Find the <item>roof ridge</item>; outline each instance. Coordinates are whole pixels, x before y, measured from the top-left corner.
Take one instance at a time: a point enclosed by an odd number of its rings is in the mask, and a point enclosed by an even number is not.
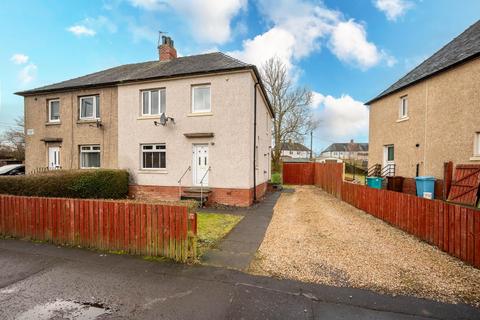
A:
[[[449,60],[447,49],[451,45],[455,49],[460,46],[458,42],[462,41],[462,38],[471,33],[473,28],[480,28],[480,19],[468,26],[466,29],[446,43],[438,49],[432,54],[400,77],[392,84],[375,97],[366,102],[365,104],[369,104],[385,96],[400,90],[406,87],[451,67],[457,64],[472,58],[480,54],[480,47],[471,49],[473,52],[468,52],[469,46],[461,46],[461,50],[452,50],[454,53],[454,57],[449,59],[452,61],[445,61],[445,65],[438,65],[439,56],[446,56],[443,60]],[[413,75],[423,68],[428,69],[428,64],[431,62],[437,62],[437,66],[432,66],[429,70],[425,70],[423,73],[416,77],[414,75],[410,81],[409,76]],[[404,84],[399,84],[402,80],[406,80]],[[464,39],[467,41],[470,39]]]

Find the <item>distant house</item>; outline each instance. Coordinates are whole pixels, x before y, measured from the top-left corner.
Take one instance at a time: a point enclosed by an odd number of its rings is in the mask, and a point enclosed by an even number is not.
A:
[[[123,65],[58,83],[17,93],[24,97],[26,138],[26,165],[28,173],[42,167],[72,169],[116,168],[129,170],[131,179],[130,191],[132,196],[177,200],[181,197],[193,197],[208,194],[208,201],[228,205],[247,206],[264,195],[270,175],[271,132],[273,112],[256,66],[245,63],[219,52],[189,56],[178,57],[172,39],[164,36],[158,48],[159,59],[152,61]]]
[[[368,143],[356,143],[353,139],[347,143],[334,143],[321,152],[321,158],[335,158],[343,160],[368,160],[368,150],[369,146]]]
[[[290,142],[286,142],[282,143],[281,152],[281,158],[285,160],[286,159],[309,159],[310,157],[310,149],[308,148],[302,144],[297,142],[293,142],[289,141]]]
[[[427,175],[442,179],[444,162],[451,161],[455,163],[480,163],[480,21],[478,21],[457,37],[374,98],[367,102],[370,107],[369,132],[369,167],[378,164],[384,167],[393,165],[396,175],[412,178],[418,175]]]

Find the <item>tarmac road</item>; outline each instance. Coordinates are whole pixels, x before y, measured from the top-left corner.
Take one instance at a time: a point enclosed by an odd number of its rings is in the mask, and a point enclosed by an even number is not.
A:
[[[364,290],[333,287],[250,275],[230,269],[145,261],[135,257],[105,254],[74,248],[62,248],[51,245],[15,240],[0,240],[0,319],[480,319],[480,310],[464,305],[451,305],[404,296],[391,297]]]

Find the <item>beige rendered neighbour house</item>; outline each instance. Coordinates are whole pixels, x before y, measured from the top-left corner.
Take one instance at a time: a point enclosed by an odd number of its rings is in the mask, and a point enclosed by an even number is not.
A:
[[[270,174],[271,131],[273,113],[256,68],[221,53],[205,54],[178,58],[171,38],[163,37],[159,50],[159,60],[116,67],[78,78],[39,88],[18,93],[25,97],[26,157],[27,173],[43,167],[57,168],[117,168],[129,170],[132,196],[175,200],[181,197],[198,197],[199,193],[208,197],[208,201],[231,205],[247,206],[265,193]]]
[[[384,167],[390,164],[395,164],[395,175],[410,177],[421,175],[433,176],[438,179],[443,179],[443,163],[452,160],[454,164],[473,163],[480,163],[480,21],[476,23],[379,95],[367,103],[370,107],[369,156],[369,166],[379,164]]]

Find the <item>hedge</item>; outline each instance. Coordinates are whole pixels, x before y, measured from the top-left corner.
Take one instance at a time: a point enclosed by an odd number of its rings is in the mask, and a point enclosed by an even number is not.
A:
[[[126,198],[128,194],[128,172],[124,170],[116,170],[101,169],[97,170],[61,170],[38,174],[21,176],[8,176],[0,177],[0,194],[6,194],[28,196],[59,197],[72,198],[92,198],[117,199]]]

